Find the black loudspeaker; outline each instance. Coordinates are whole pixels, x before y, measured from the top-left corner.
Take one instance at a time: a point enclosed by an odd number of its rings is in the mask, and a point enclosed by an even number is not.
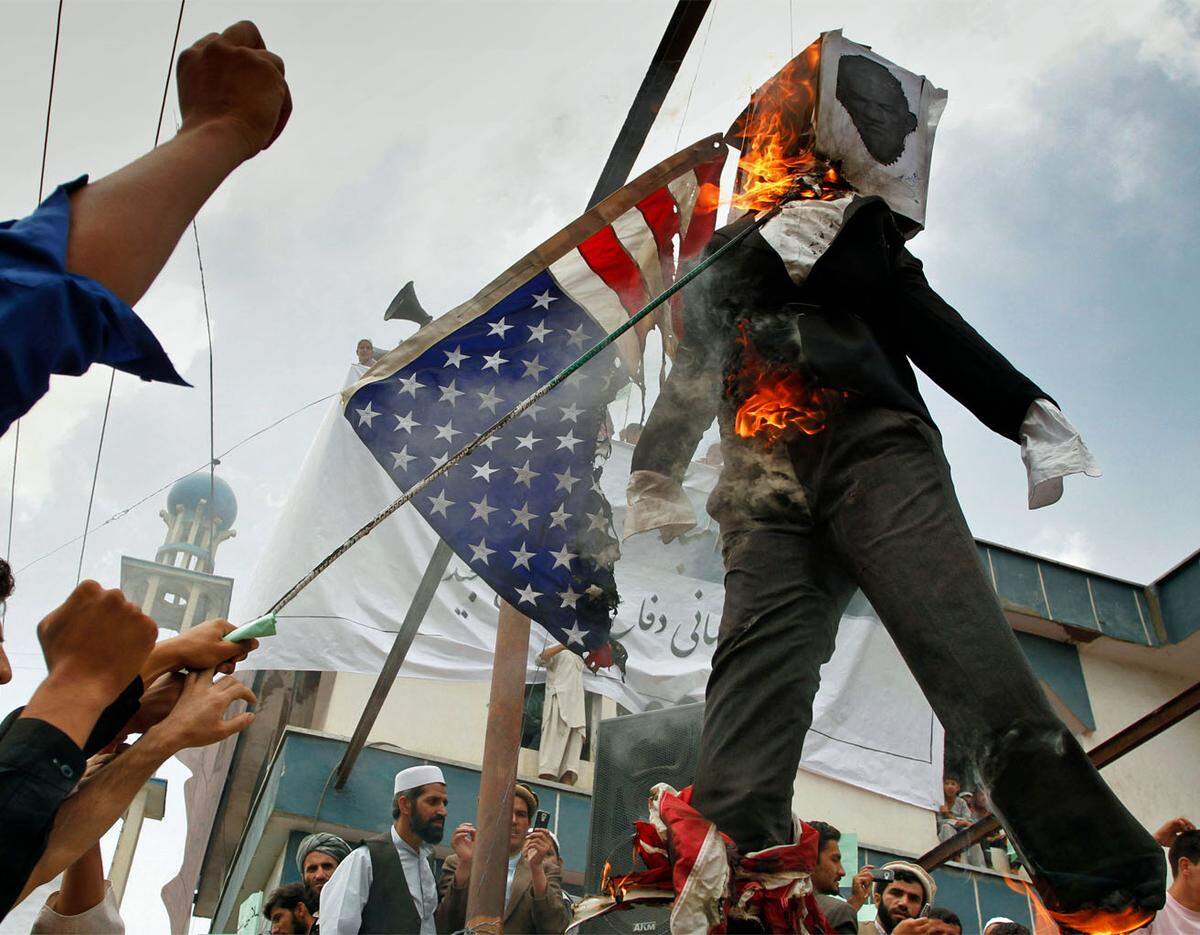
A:
[[[705,705],[697,703],[600,721],[598,731],[585,892],[597,894],[606,860],[614,875],[644,868],[633,861],[632,846],[634,821],[646,819],[649,790],[662,781],[680,790],[694,781]],[[580,930],[587,935],[611,935],[615,933],[668,933],[669,907],[649,907],[615,912],[584,924]]]

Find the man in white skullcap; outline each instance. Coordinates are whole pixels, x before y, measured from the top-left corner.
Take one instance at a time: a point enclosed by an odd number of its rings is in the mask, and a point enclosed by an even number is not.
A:
[[[431,863],[432,845],[442,841],[448,801],[444,777],[439,767],[428,764],[406,768],[395,776],[391,829],[388,834],[366,841],[341,862],[322,891],[319,904],[322,935],[357,935],[361,933],[404,933],[408,935],[435,935],[434,915],[439,900]]]

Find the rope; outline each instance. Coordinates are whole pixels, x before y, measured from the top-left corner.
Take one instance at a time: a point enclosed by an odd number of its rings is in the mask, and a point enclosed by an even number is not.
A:
[[[678,151],[679,143],[694,89],[696,85],[702,62],[715,17],[716,5],[716,0],[714,0],[709,15],[709,22],[702,45],[695,72],[688,93],[677,133],[674,149]]]
[[[80,580],[93,508],[98,476],[115,382],[116,369],[111,369],[110,377],[95,461],[94,472],[90,490],[77,570],[76,586]],[[178,18],[172,44],[154,138],[154,149],[158,146],[161,134],[161,128],[181,26],[186,0],[181,0]]]
[[[63,7],[63,0],[59,0],[57,7],[54,43],[47,105],[39,179],[37,202],[39,206],[43,199],[53,98],[55,85],[58,54],[60,42]],[[11,563],[13,530],[15,513],[15,494],[19,454],[21,419],[15,422],[13,455],[10,488],[10,498],[8,514],[8,525],[6,537],[5,559]],[[0,626],[6,618],[6,604],[0,604]]]
[[[306,574],[270,607],[267,613],[277,613],[290,602],[341,556],[434,481],[470,456],[488,439],[518,417],[623,335],[660,305],[682,289],[717,260],[777,215],[785,202],[786,197],[724,244],[566,368],[530,395],[454,455],[415,484],[358,530]]]

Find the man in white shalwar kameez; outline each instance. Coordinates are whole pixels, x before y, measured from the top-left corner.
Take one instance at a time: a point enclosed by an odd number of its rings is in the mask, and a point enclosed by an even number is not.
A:
[[[584,663],[580,656],[560,644],[544,651],[539,657],[539,662],[547,668],[539,756],[539,778],[571,784],[575,783],[582,751],[586,721],[585,702],[582,678]]]

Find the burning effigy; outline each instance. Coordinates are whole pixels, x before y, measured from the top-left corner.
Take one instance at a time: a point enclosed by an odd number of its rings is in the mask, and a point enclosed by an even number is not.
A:
[[[1113,794],[1044,697],[982,568],[957,500],[937,428],[917,388],[915,365],[994,431],[1019,444],[1030,475],[1030,509],[1058,500],[1065,474],[1096,471],[1085,445],[1048,393],[1014,367],[932,289],[906,243],[924,227],[933,141],[947,95],[927,80],[834,31],[825,33],[757,91],[725,137],[741,153],[729,223],[715,234],[706,253],[730,247],[693,287],[678,324],[674,363],[634,452],[625,535],[657,529],[674,536],[695,520],[680,486],[687,463],[714,417],[720,425],[725,468],[707,510],[722,526],[727,598],[710,680],[696,781],[684,794],[655,789],[649,824],[639,827],[635,849],[647,870],[607,880],[607,892],[586,907],[591,915],[643,899],[675,899],[682,930],[744,930],[820,932],[826,923],[807,898],[806,826],[792,821],[792,788],[823,664],[833,653],[838,618],[858,588],[874,606],[947,732],[957,737],[1050,914],[1073,930],[1122,932],[1144,923],[1163,903],[1165,864],[1160,848]],[[783,859],[788,872],[764,888],[756,869],[764,852]],[[1074,454],[1048,467],[1065,438]]]

